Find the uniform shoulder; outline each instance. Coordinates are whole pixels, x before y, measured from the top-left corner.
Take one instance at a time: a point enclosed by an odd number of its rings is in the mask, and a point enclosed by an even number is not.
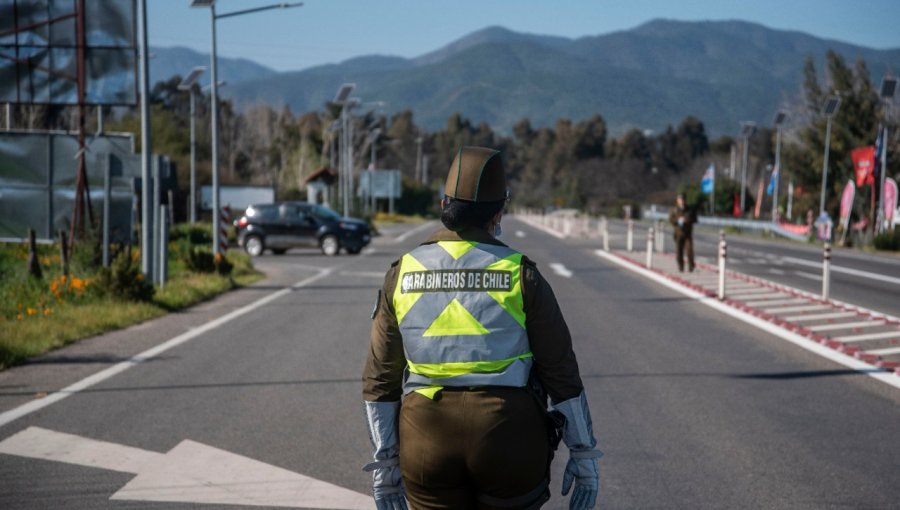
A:
[[[529,267],[530,268],[535,268],[537,267],[537,263],[523,254],[522,257],[522,264]]]

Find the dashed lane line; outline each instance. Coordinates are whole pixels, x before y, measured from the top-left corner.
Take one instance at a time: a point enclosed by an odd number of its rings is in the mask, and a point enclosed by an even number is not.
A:
[[[563,264],[559,263],[551,263],[547,265],[557,274],[566,278],[570,278],[573,276],[573,272],[566,268]]]
[[[831,265],[831,271],[852,275],[892,284],[900,285],[900,278],[893,277],[865,271],[848,268],[837,265]],[[784,261],[809,267],[822,268],[822,263],[811,262],[806,260],[787,256],[789,257],[781,257]]]

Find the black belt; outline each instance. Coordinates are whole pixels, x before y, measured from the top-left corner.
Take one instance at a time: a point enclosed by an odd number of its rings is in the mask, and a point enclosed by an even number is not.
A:
[[[527,494],[511,498],[498,498],[484,494],[479,494],[477,497],[478,501],[487,505],[496,507],[505,508],[521,507],[530,504],[526,509],[537,508],[549,498],[543,498],[549,487],[549,479],[545,478],[538,486]]]

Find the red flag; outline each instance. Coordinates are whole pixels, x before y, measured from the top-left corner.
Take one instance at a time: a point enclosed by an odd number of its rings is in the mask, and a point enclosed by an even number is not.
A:
[[[856,148],[851,151],[851,156],[853,161],[857,186],[872,185],[874,182],[875,146],[865,146],[867,147]]]
[[[733,216],[737,218],[741,217],[740,198],[739,193],[735,192],[733,200]]]

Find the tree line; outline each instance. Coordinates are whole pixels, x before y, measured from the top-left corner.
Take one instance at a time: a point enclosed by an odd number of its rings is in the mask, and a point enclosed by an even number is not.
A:
[[[357,110],[352,118],[355,171],[368,167],[372,151],[370,134],[379,129],[374,149],[377,168],[401,170],[405,198],[397,203],[402,213],[427,213],[436,202],[449,164],[460,146],[473,145],[493,147],[503,151],[515,205],[527,207],[575,207],[591,213],[621,214],[622,205],[644,203],[671,204],[677,191],[687,192],[688,200],[703,210],[729,215],[740,189],[742,141],[736,134],[710,139],[701,120],[691,115],[659,132],[633,128],[612,134],[600,112],[582,120],[559,119],[553,126],[532,126],[527,118],[516,123],[511,133],[498,133],[485,123],[474,123],[460,114],[450,115],[444,128],[430,132],[415,124],[414,112],[407,110],[387,115],[376,110]],[[795,98],[789,97],[771,110],[785,109],[789,117],[782,130],[781,181],[778,210],[785,214],[787,182],[794,183],[792,220],[804,220],[807,210],[817,210],[821,186],[826,117],[820,112],[825,98],[838,93],[843,103],[833,119],[826,209],[836,218],[841,189],[853,175],[851,149],[874,144],[880,124],[889,125],[888,155],[898,153],[897,112],[884,107],[863,60],[849,64],[836,52],[828,52],[825,73],[818,73],[810,56],[804,64],[804,79]],[[220,103],[220,180],[224,185],[261,185],[274,187],[277,199],[305,198],[304,178],[320,168],[336,166],[339,133],[335,129],[341,106],[326,102],[320,111],[297,113],[260,104],[238,110],[226,99]],[[189,146],[189,93],[178,90],[179,76],[155,84],[151,91],[153,152],[169,155],[177,164],[180,189],[188,190]],[[759,130],[749,139],[745,215],[753,215],[758,201],[764,201],[763,218],[771,209],[771,198],[762,192],[775,158],[775,127],[764,119],[756,119]],[[198,183],[210,183],[209,96],[197,87],[197,131]],[[51,110],[35,113],[33,108],[16,115],[37,128],[71,126],[72,118]],[[137,108],[114,112],[105,129],[139,133],[140,125]],[[717,171],[715,203],[700,191],[700,177],[711,164]],[[887,176],[898,176],[900,160],[889,159]],[[868,215],[868,203],[857,199],[857,216]],[[184,196],[175,203],[177,216],[185,218]]]

